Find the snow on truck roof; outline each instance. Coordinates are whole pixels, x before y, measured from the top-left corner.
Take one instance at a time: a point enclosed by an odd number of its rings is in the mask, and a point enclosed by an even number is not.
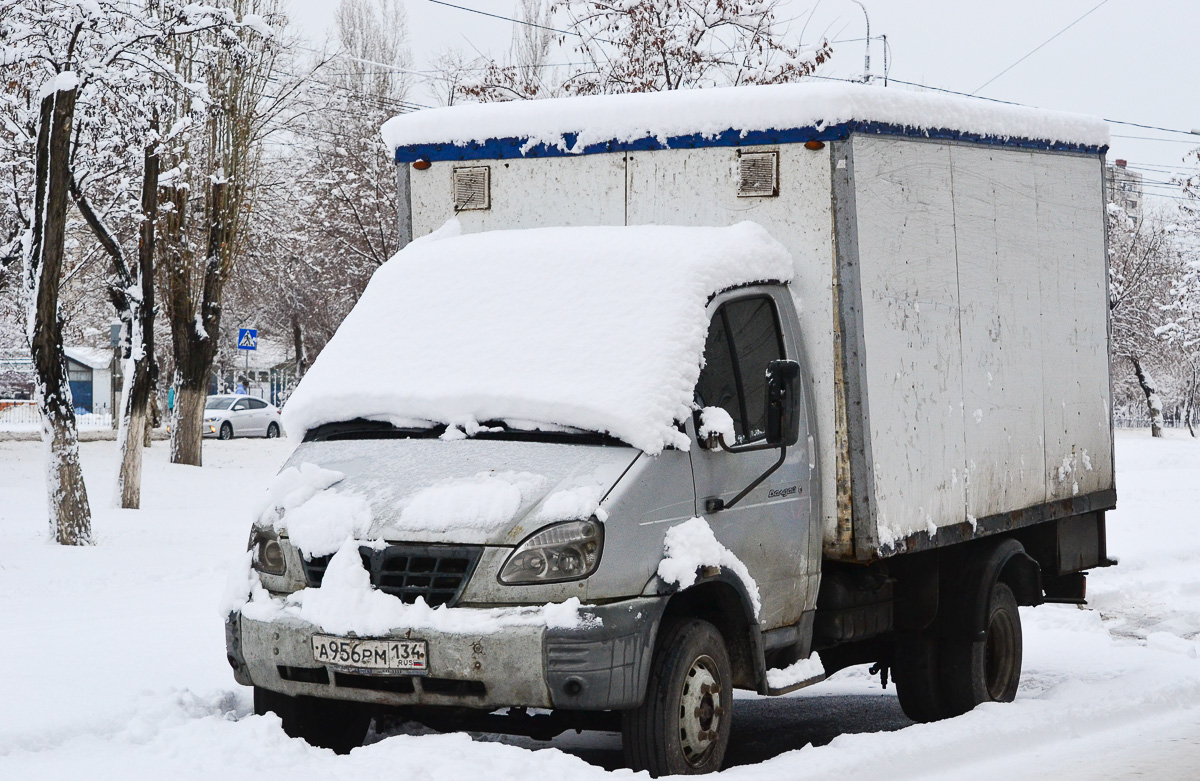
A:
[[[1109,143],[1108,125],[1098,118],[941,94],[862,85],[797,83],[789,84],[471,104],[413,112],[392,118],[382,126],[382,137],[399,161],[566,154],[687,146],[764,144],[845,138],[851,131],[940,137],[1041,148],[1096,151]]]
[[[707,332],[706,307],[711,294],[746,283],[790,280],[793,266],[789,252],[756,223],[743,222],[730,227],[578,227],[496,231],[461,235],[456,219],[443,228],[408,245],[376,271],[365,292],[290,397],[283,411],[286,430],[300,434],[325,423],[367,418],[409,426],[420,420],[455,425],[472,432],[477,423],[502,420],[516,427],[563,426],[608,433],[653,455],[670,445],[686,448],[689,440],[675,425],[690,415]]]

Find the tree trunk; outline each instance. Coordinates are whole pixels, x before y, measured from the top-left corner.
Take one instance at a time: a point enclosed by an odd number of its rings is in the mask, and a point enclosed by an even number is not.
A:
[[[1185,406],[1185,417],[1189,433],[1194,439],[1196,436],[1193,421],[1196,406],[1195,403],[1197,384],[1200,377],[1197,368],[1193,364],[1188,389],[1188,394]]]
[[[171,446],[171,463],[202,466],[202,422],[208,388],[185,385],[183,378],[176,376],[176,391],[172,415]],[[181,435],[181,432],[194,432],[194,435],[187,434]]]
[[[1137,380],[1146,397],[1150,419],[1152,437],[1161,438],[1163,434],[1163,417],[1162,406],[1155,383],[1152,377],[1144,371],[1139,357],[1131,355],[1130,360],[1133,366]]]
[[[27,256],[26,277],[32,357],[37,376],[37,388],[43,422],[43,439],[48,445],[46,479],[51,530],[59,544],[73,545],[91,544],[90,510],[80,465],[77,431],[66,368],[58,308],[70,184],[69,153],[73,124],[76,90],[57,90],[43,99],[37,143],[33,236]]]
[[[152,387],[149,399],[149,404],[146,422],[144,428],[143,447],[150,448],[152,444],[152,433],[154,429],[161,425],[161,416],[156,389]]]
[[[297,383],[305,372],[307,367],[307,359],[306,352],[304,347],[302,330],[297,309],[294,306],[291,315],[293,344],[295,356],[295,378]]]
[[[207,215],[209,232],[199,301],[193,302],[189,275],[172,268],[167,275],[170,317],[176,369],[175,379],[176,395],[171,438],[171,462],[201,466],[202,423],[204,404],[217,350],[216,338],[220,331],[221,300],[228,264],[222,262],[222,253],[228,253],[234,237],[229,217],[227,183],[213,180],[209,193]],[[186,200],[186,193],[177,193],[176,199]],[[171,219],[181,212],[177,207]]]

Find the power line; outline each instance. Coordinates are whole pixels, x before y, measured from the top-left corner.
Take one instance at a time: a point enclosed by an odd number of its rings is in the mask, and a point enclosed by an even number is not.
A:
[[[457,5],[441,0],[427,0],[431,3],[459,10],[513,23],[554,32],[564,35],[569,35],[584,38],[583,34],[573,31],[564,30],[510,17],[492,13],[468,7]],[[593,39],[606,43],[612,44],[615,42],[597,37]]]
[[[974,95],[1005,74],[1081,21],[1109,2],[1109,0],[1101,0],[1101,2],[1052,36],[1041,44],[977,88],[970,94]]]
[[[1131,135],[1115,134],[1111,134],[1113,138],[1117,138],[1152,141],[1172,143],[1188,144],[1200,147],[1200,137],[1194,140],[1180,139],[1172,139],[1155,137]],[[1167,131],[1170,132],[1183,132],[1181,131]]]

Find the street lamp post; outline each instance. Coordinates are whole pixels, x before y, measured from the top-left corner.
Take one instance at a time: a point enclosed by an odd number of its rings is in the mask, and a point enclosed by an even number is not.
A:
[[[869,17],[865,4],[859,0],[850,0],[861,7],[863,11],[866,22],[866,45],[864,61],[863,83],[869,83],[870,79],[870,46],[871,38],[870,34]]]

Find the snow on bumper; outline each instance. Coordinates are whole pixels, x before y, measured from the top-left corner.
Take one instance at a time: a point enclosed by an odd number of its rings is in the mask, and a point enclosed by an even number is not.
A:
[[[427,642],[427,673],[423,675],[368,674],[341,671],[314,661],[311,636],[325,633],[304,620],[286,615],[262,621],[234,612],[226,620],[227,655],[238,682],[288,694],[348,700],[391,706],[438,705],[488,709],[513,706],[599,710],[626,708],[640,704],[645,691],[654,636],[665,605],[665,599],[649,596],[587,609],[599,619],[576,628],[513,626],[491,633],[454,633],[428,628],[394,630],[383,639],[417,639]]]

